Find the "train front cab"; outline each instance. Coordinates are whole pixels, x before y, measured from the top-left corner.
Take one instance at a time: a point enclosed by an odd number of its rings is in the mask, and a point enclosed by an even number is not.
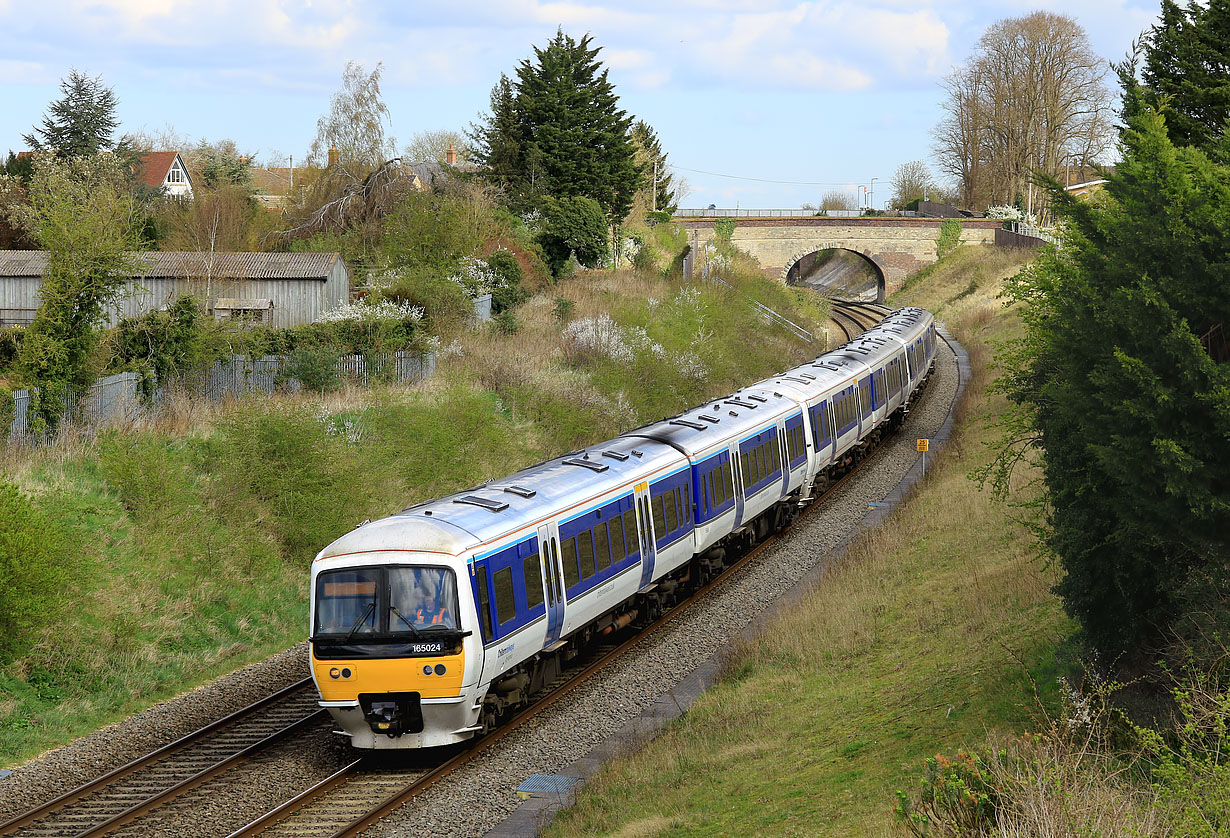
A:
[[[389,551],[380,553],[334,557],[317,562],[313,570],[311,668],[321,701],[357,749],[400,749],[439,746],[469,739],[479,727],[474,688],[479,679],[482,659],[468,579],[458,557]]]

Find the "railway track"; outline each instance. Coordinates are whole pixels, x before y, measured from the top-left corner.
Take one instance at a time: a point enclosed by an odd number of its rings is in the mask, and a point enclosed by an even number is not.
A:
[[[889,309],[875,304],[856,303],[833,299],[830,318],[845,336],[843,343],[851,341],[864,332],[881,321]]]
[[[140,758],[1,824],[0,836],[21,838],[92,838],[113,833],[177,797],[208,782],[294,734],[327,721],[329,715],[316,705],[316,692],[310,678],[298,682]]]
[[[488,734],[452,749],[438,764],[415,767],[382,768],[379,762],[399,754],[360,757],[323,781],[226,837],[251,838],[258,835],[285,838],[350,838],[356,836],[535,717],[683,613],[712,590],[734,578],[789,529],[789,525],[763,539],[706,584],[700,587],[661,617],[618,644],[598,647],[589,654],[586,663],[565,673],[523,709]],[[861,469],[879,449],[882,442],[869,448],[803,512],[803,516],[818,507]],[[868,311],[849,317],[860,324],[870,315],[882,320],[883,312],[876,315]],[[430,759],[430,753],[414,756]]]

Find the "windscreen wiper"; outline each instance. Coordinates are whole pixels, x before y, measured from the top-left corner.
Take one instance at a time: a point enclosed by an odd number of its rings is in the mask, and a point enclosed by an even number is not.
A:
[[[364,611],[355,622],[345,637],[343,642],[351,640],[357,631],[374,611],[375,605],[375,599],[369,603]]]
[[[390,604],[389,607],[390,611],[406,626],[415,637],[417,637],[422,633],[411,622],[406,619],[394,605]]]

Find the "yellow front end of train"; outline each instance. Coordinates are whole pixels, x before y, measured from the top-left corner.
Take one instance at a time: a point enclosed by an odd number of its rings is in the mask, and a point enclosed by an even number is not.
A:
[[[472,684],[478,673],[467,673],[467,644],[471,635],[462,629],[455,567],[409,563],[405,556],[392,561],[364,564],[332,560],[315,570],[313,583],[311,657],[312,675],[321,696],[320,705],[329,710],[355,748],[367,749],[401,749],[437,746],[462,741],[475,733],[481,703],[467,693],[467,674]]]

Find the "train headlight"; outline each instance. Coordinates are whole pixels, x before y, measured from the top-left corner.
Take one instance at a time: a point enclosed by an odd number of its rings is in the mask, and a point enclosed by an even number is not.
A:
[[[329,674],[331,678],[336,680],[341,677],[341,673],[340,668],[334,667],[329,670]]]
[[[434,668],[435,674],[441,676],[446,673],[446,669],[445,665],[441,664],[437,664]]]
[[[431,665],[423,665],[423,671],[424,675],[428,675],[429,676],[433,674],[433,669]]]

